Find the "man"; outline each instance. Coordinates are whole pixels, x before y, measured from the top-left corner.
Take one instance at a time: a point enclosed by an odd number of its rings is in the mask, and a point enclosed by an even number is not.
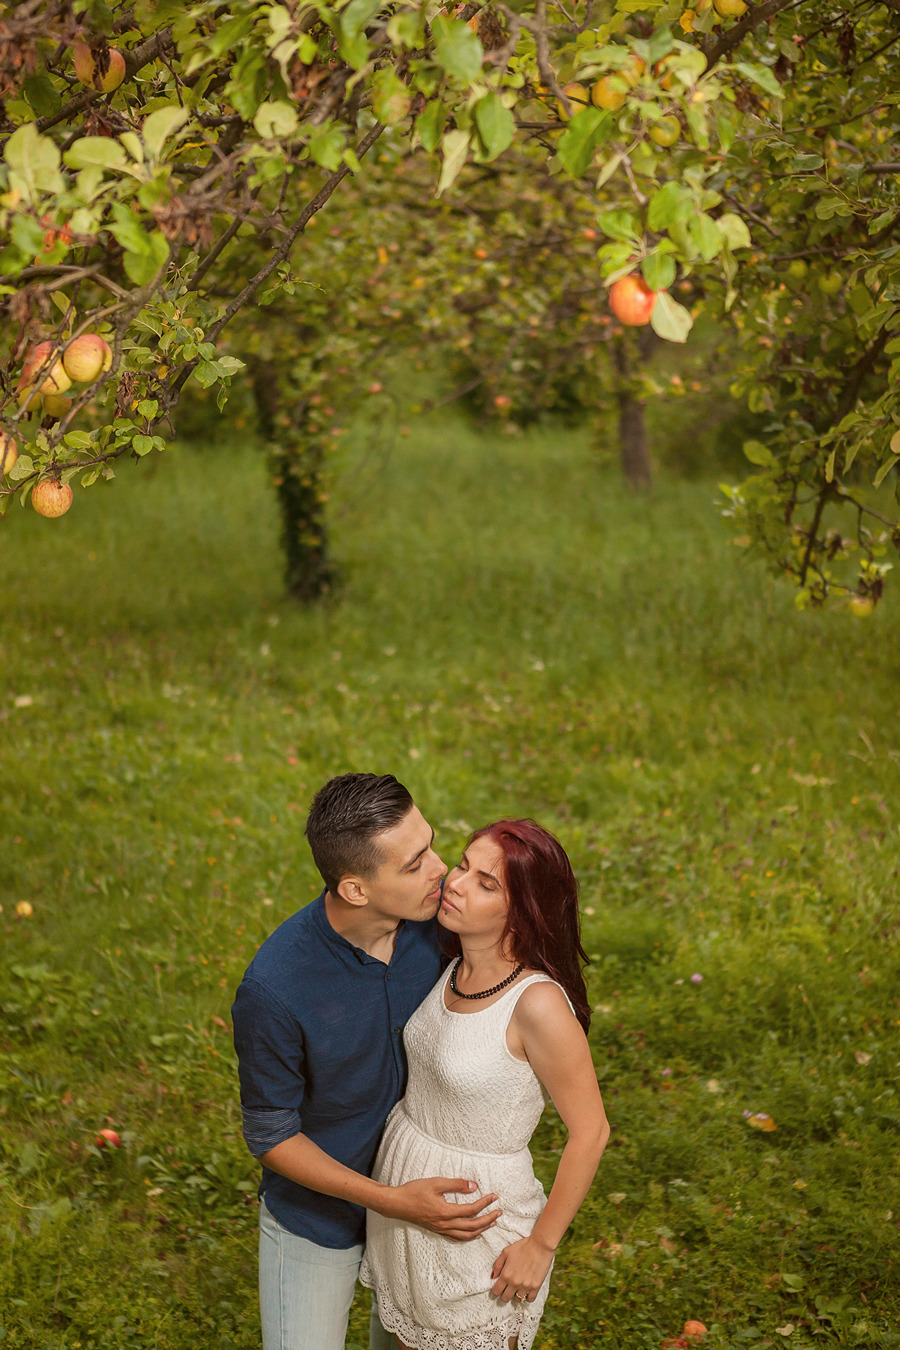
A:
[[[312,802],[305,833],[326,890],[311,904],[288,919],[265,942],[244,975],[233,1008],[234,1036],[239,1063],[244,1138],[264,1167],[260,1190],[260,1300],[264,1350],[342,1350],[364,1242],[365,1208],[420,1225],[453,1240],[470,1240],[497,1221],[493,1194],[468,1203],[446,1201],[445,1193],[475,1190],[470,1179],[429,1178],[392,1188],[371,1181],[370,1174],[385,1119],[406,1088],[403,1026],[438,978],[442,964],[435,920],[447,868],[433,849],[434,834],[404,787],[391,775],[347,774],[328,781]],[[394,1340],[380,1327],[374,1306],[370,1327],[370,1350],[393,1350]]]

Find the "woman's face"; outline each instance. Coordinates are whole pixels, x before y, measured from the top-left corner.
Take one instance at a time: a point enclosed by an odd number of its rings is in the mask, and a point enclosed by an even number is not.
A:
[[[507,924],[508,897],[503,878],[503,852],[488,835],[474,841],[463,855],[459,864],[450,871],[445,883],[438,918],[442,926],[466,938],[498,943]]]

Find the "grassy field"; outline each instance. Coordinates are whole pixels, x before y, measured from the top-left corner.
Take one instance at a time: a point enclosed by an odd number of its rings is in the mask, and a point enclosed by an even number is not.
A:
[[[714,509],[714,482],[662,483],[649,501],[628,497],[573,433],[483,439],[446,417],[421,422],[378,472],[364,464],[335,493],[335,550],[344,570],[341,592],[319,612],[301,613],[281,597],[276,521],[261,459],[252,449],[186,450],[84,495],[59,523],[17,511],[0,535],[4,603],[0,884],[5,957],[0,983],[0,1343],[11,1350],[248,1350],[256,1345],[254,1165],[240,1140],[228,1007],[242,971],[265,934],[318,890],[301,834],[306,803],[327,775],[353,769],[394,771],[411,787],[452,863],[469,828],[505,812],[532,814],[560,834],[581,879],[595,1055],[614,1135],[593,1190],[560,1251],[541,1350],[657,1347],[692,1317],[708,1324],[710,1346],[888,1346],[900,1343],[897,927],[900,775],[895,595],[868,620],[793,612],[791,596],[741,559]],[[563,1136],[550,1109],[533,1142],[539,1174],[549,1183]],[[94,1148],[95,1132],[109,1122],[124,1139],[119,1152]],[[364,1345],[364,1302],[358,1301],[348,1344]]]

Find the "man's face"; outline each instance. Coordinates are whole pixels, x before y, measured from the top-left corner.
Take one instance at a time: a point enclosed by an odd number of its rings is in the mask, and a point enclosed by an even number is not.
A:
[[[442,878],[447,874],[447,867],[433,849],[434,832],[415,805],[399,823],[375,837],[384,859],[375,875],[359,882],[367,896],[367,906],[370,912],[398,920],[424,921],[435,916],[440,903]]]

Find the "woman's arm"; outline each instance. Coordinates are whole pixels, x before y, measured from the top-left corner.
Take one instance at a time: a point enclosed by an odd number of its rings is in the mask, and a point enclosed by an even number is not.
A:
[[[547,1273],[557,1247],[588,1192],[610,1133],[586,1037],[558,986],[543,981],[528,988],[517,1002],[507,1038],[512,1053],[524,1055],[550,1096],[569,1133],[548,1201],[530,1236],[506,1247],[496,1261],[492,1274],[494,1295],[506,1301],[522,1292],[532,1302]]]

